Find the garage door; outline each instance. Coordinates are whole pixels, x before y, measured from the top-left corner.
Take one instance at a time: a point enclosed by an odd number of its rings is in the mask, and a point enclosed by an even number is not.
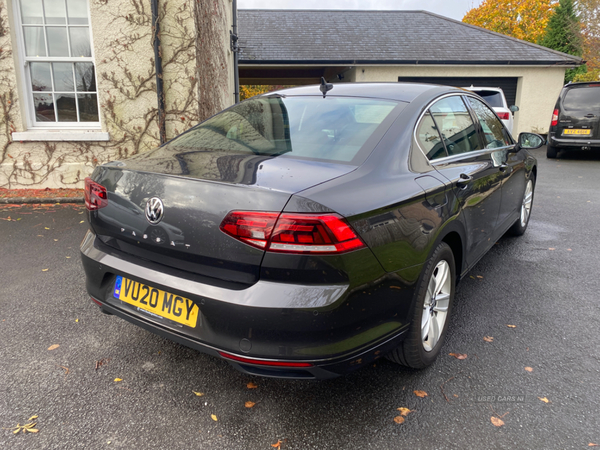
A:
[[[515,105],[516,103],[517,77],[399,77],[397,81],[403,81],[429,83],[461,87],[477,86],[486,87],[499,87],[504,91],[508,106]]]

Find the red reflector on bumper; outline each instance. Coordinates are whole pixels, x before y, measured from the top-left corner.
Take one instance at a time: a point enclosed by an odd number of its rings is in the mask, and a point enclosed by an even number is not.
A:
[[[99,306],[103,306],[102,303],[92,297],[90,297],[92,301],[98,305]]]
[[[276,367],[310,367],[314,366],[310,363],[300,362],[269,361],[259,360],[250,358],[246,358],[230,354],[223,352],[218,353],[224,358],[232,360],[239,362],[250,364],[267,366]]]

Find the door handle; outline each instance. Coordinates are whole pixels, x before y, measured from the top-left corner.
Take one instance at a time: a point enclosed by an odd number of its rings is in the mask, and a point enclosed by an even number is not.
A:
[[[473,180],[473,177],[468,175],[469,174],[461,173],[457,182],[457,186],[464,188]]]
[[[592,118],[597,117],[593,114],[588,114],[583,117],[587,118]]]

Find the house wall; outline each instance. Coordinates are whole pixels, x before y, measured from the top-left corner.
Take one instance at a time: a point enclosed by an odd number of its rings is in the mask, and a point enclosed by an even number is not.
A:
[[[101,130],[88,133],[84,137],[69,130],[39,132],[28,128],[23,100],[25,93],[22,77],[23,64],[18,62],[13,15],[13,0],[0,0],[0,187],[9,188],[82,187],[84,178],[90,174],[96,165],[133,155],[156,147],[160,143],[157,116],[157,101],[152,40],[150,1],[133,0],[90,0],[91,29],[100,109]],[[231,0],[205,1],[159,0],[161,36],[166,108],[166,134],[169,139],[194,125],[207,112],[200,109],[201,100],[210,90],[212,114],[233,103],[233,56],[229,48],[229,32],[231,25]],[[212,17],[211,43],[200,42],[205,35],[195,32],[199,17]],[[199,84],[199,62],[212,65],[211,79]]]
[[[507,66],[494,67],[486,66],[424,66],[361,66],[353,69],[345,74],[345,81],[366,82],[397,82],[399,76],[482,77],[518,77],[516,105],[521,109],[515,115],[513,134],[517,135],[521,132],[530,132],[547,133],[553,109],[564,82],[565,67],[541,67]]]

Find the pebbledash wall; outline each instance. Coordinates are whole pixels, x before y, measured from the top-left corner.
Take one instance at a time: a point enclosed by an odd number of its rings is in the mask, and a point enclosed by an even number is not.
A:
[[[492,67],[488,65],[476,66],[449,66],[421,65],[419,66],[359,66],[345,73],[345,81],[362,82],[397,82],[399,77],[421,76],[440,77],[514,77],[518,79],[517,83],[516,104],[520,109],[514,116],[513,134],[517,136],[519,132],[528,132],[547,133],[551,120],[551,114],[564,83],[565,66],[549,66],[545,67],[516,65],[512,66],[500,66]]]
[[[0,0],[0,188],[82,188],[84,179],[96,165],[119,159],[155,148],[160,142],[157,115],[157,101],[150,0],[65,0],[66,10],[87,7],[91,40],[91,57],[95,67],[95,81],[98,103],[98,122],[92,126],[55,121],[52,126],[44,127],[33,101],[38,90],[28,73],[32,60],[26,61],[21,16],[20,1],[42,4],[41,0]],[[232,9],[231,0],[158,0],[166,117],[166,138],[171,138],[234,102],[233,56],[230,47]],[[44,24],[56,22],[57,18],[48,17],[40,19]],[[44,7],[48,16],[57,5],[55,0],[53,5]],[[45,63],[53,63],[46,58]]]

